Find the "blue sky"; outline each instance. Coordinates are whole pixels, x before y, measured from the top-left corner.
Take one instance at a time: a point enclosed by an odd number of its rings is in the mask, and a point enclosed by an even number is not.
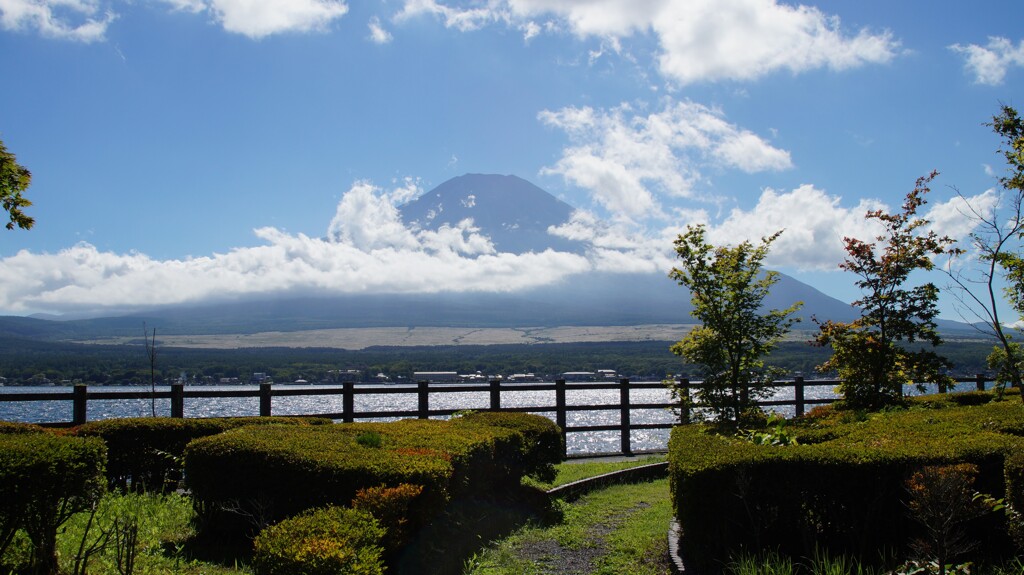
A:
[[[869,237],[863,214],[871,207],[897,208],[918,177],[939,169],[930,204],[937,230],[962,237],[968,230],[956,210],[954,187],[983,206],[990,205],[1002,164],[995,135],[984,125],[1004,102],[1024,109],[1024,4],[1015,0],[790,3],[766,0],[178,0],[0,0],[0,64],[7,80],[0,94],[0,138],[34,174],[28,194],[36,228],[0,234],[0,313],[115,311],[218,299],[361,291],[530,289],[594,270],[667,271],[672,265],[671,241],[687,223],[706,222],[715,241],[730,243],[786,229],[772,253],[771,265],[847,302],[858,297],[849,275],[839,271],[843,236]],[[470,172],[517,174],[581,209],[573,220],[552,232],[594,240],[599,248],[587,257],[556,253],[497,254],[468,222],[435,234],[403,228],[393,207],[455,176]],[[401,281],[429,275],[437,282]]]

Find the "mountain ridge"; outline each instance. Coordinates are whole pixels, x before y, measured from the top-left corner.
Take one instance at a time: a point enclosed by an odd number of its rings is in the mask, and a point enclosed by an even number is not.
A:
[[[138,335],[143,323],[163,334],[222,334],[360,327],[495,327],[614,326],[693,323],[688,293],[664,274],[596,272],[576,275],[556,284],[515,292],[472,293],[364,294],[279,298],[200,305],[165,306],[130,314],[89,319],[0,318],[0,335],[57,340],[92,339],[103,337],[130,337]],[[567,222],[575,208],[518,176],[467,174],[447,181],[399,208],[404,222],[412,228],[435,230],[471,218],[479,233],[488,236],[498,251],[518,253],[556,249],[582,254],[588,250],[589,244],[552,235],[547,230]],[[855,308],[782,273],[765,303],[767,308],[783,309],[796,301],[804,301],[801,328],[807,329],[811,317],[847,321],[857,316]]]

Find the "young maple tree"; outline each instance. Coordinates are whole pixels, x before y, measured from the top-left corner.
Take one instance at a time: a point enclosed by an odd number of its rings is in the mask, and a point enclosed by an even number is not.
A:
[[[753,406],[756,399],[770,394],[777,371],[766,366],[763,357],[771,351],[796,319],[789,316],[803,305],[800,301],[784,310],[762,311],[762,302],[778,279],[777,271],[762,272],[762,264],[771,244],[782,232],[763,239],[757,247],[747,241],[733,247],[715,247],[705,240],[705,228],[701,225],[687,227],[686,233],[678,236],[674,243],[680,264],[670,272],[670,277],[690,290],[693,309],[691,314],[702,323],[670,348],[674,353],[701,367],[702,382],[696,393],[698,402],[709,407],[720,421],[737,423],[744,412]]]
[[[860,277],[856,284],[862,291],[864,297],[852,303],[861,309],[861,316],[852,322],[827,321],[818,325],[820,330],[815,340],[818,345],[830,345],[834,353],[818,370],[836,371],[842,381],[839,387],[848,406],[862,408],[877,408],[902,401],[904,385],[931,382],[947,385],[950,379],[941,373],[949,363],[933,350],[942,343],[936,327],[938,288],[931,282],[908,288],[904,286],[913,272],[933,270],[932,257],[944,254],[954,239],[924,230],[929,222],[916,216],[918,209],[925,204],[930,182],[938,173],[933,173],[918,179],[913,191],[907,194],[900,213],[890,214],[880,210],[869,211],[865,217],[881,224],[885,231],[869,243],[855,238],[843,238],[848,257],[839,267]]]

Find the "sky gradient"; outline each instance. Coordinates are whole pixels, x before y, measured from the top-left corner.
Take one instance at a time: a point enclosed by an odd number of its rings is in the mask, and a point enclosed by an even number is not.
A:
[[[768,264],[847,302],[857,298],[852,276],[838,270],[844,236],[871,237],[864,211],[880,207],[896,210],[918,177],[939,170],[927,208],[937,230],[962,238],[970,230],[957,208],[956,189],[983,208],[993,204],[1003,169],[997,137],[985,125],[1004,103],[1024,108],[1024,4],[1016,0],[791,3],[768,0],[138,0],[0,0],[0,63],[7,79],[0,95],[0,139],[34,175],[29,197],[36,228],[0,234],[0,314],[121,311],[168,304],[314,293],[513,290],[567,281],[593,270],[669,272],[674,238],[688,223],[706,222],[714,242],[733,243],[783,230]],[[593,241],[598,248],[586,257],[554,252],[521,255],[497,253],[468,223],[436,233],[405,229],[394,207],[461,173],[515,173],[580,209],[572,220],[552,232]],[[947,301],[943,315],[956,319]]]

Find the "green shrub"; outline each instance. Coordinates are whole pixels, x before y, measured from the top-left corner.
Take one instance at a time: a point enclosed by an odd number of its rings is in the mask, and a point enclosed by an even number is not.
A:
[[[508,412],[472,412],[453,419],[456,425],[474,424],[511,429],[522,435],[523,439],[519,449],[505,455],[510,476],[515,478],[521,475],[531,476],[541,481],[552,481],[556,474],[555,465],[565,460],[565,443],[561,431],[555,423],[548,418],[532,414]]]
[[[102,494],[105,483],[103,473],[106,451],[102,441],[90,438],[64,437],[46,433],[0,434],[0,558],[18,529],[23,529],[31,540],[33,569],[41,573],[56,573],[57,561],[55,548],[57,529],[75,513],[91,506]]]
[[[330,419],[314,418],[259,417],[223,418],[181,418],[154,417],[150,418],[123,418],[103,420],[86,423],[70,430],[73,435],[101,437],[108,446],[107,474],[109,485],[113,488],[140,490],[150,489],[167,491],[176,488],[181,476],[181,457],[187,444],[194,439],[221,433],[227,430],[248,425],[301,425],[331,423]]]
[[[497,444],[522,437],[512,431],[495,428],[466,427],[454,432],[449,422],[411,420],[392,423],[367,423],[285,428],[276,426],[246,427],[191,442],[185,453],[186,478],[201,513],[201,531],[239,537],[257,531],[265,525],[313,507],[350,504],[359,489],[381,485],[392,487],[405,483],[424,486],[424,493],[416,502],[428,517],[439,513],[451,495],[486,487],[478,484],[492,478]],[[380,435],[380,447],[362,445],[358,438],[369,433]]]
[[[255,539],[253,565],[256,575],[380,575],[384,572],[380,542],[384,532],[369,513],[341,507],[329,507],[308,511],[266,529]]]
[[[975,489],[999,498],[1005,492],[1018,497],[1021,467],[1003,463],[1024,446],[1020,431],[1024,430],[1024,412],[1017,403],[1005,402],[959,407],[943,400],[924,407],[869,414],[846,421],[837,410],[826,411],[827,418],[804,420],[804,429],[795,432],[801,445],[783,447],[761,446],[709,433],[702,426],[684,426],[674,429],[670,441],[670,473],[674,506],[685,535],[683,543],[686,553],[701,563],[725,561],[737,549],[776,549],[794,557],[811,556],[816,546],[833,555],[847,555],[871,561],[883,548],[905,548],[917,527],[907,515],[906,479],[921,466],[968,463],[978,466]],[[970,538],[984,542],[978,552],[998,554],[1008,543],[1003,523],[993,515],[971,525]]]
[[[394,552],[405,544],[410,533],[421,525],[426,518],[412,516],[411,511],[415,499],[422,494],[423,487],[419,485],[401,484],[394,487],[380,486],[360,489],[351,503],[352,508],[370,513],[386,530],[384,542],[388,552]]]

